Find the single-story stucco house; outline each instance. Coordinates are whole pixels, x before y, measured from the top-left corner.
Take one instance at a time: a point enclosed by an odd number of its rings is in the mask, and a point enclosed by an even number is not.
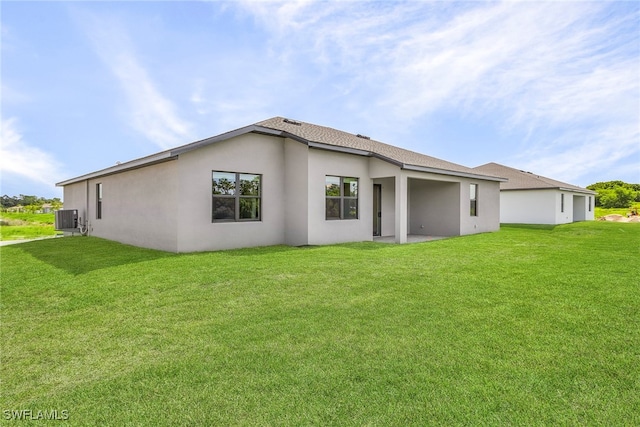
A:
[[[496,163],[489,163],[473,169],[479,172],[506,178],[507,180],[500,183],[500,223],[549,224],[555,225],[588,220],[594,220],[594,206],[596,192],[529,172],[516,169]]]
[[[219,135],[57,183],[63,188],[65,212],[73,212],[83,233],[138,246],[177,252],[188,252],[283,244],[296,246],[372,240],[376,236],[392,236],[398,244],[406,242],[409,235],[454,236],[499,230],[500,178],[463,166],[372,140],[368,137],[275,116],[270,119]]]

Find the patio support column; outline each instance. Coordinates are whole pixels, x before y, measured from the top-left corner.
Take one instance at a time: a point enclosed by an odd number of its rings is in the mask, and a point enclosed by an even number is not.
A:
[[[401,171],[395,178],[395,243],[407,243],[407,228],[408,184],[407,178]]]

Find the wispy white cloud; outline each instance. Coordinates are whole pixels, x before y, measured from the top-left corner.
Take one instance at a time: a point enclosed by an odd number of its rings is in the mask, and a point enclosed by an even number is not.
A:
[[[161,91],[154,83],[152,78],[137,56],[133,45],[123,24],[115,18],[107,15],[96,16],[86,12],[76,12],[79,17],[78,21],[88,36],[98,56],[118,80],[127,97],[130,109],[125,116],[130,126],[143,135],[151,142],[164,149],[172,147],[189,141],[191,132],[191,122],[180,117],[176,107]]]
[[[482,2],[475,3],[415,2],[382,3],[374,2],[278,2],[254,3],[241,3],[245,13],[251,14],[271,35],[271,46],[284,58],[310,58],[319,69],[340,77],[339,87],[355,114],[378,124],[393,123],[393,127],[417,126],[439,112],[445,111],[487,123],[505,133],[524,138],[515,145],[521,150],[513,159],[523,161],[525,155],[535,160],[525,161],[527,167],[545,174],[557,173],[559,177],[574,179],[589,171],[607,168],[640,152],[638,133],[640,106],[637,100],[640,90],[637,25],[640,9],[630,4],[587,2]]]
[[[18,123],[17,118],[13,117],[8,119],[2,119],[1,139],[0,148],[0,169],[5,177],[10,176],[17,177],[48,186],[52,186],[56,182],[60,181],[62,176],[61,165],[51,154],[28,143],[23,138],[23,136],[18,127]]]

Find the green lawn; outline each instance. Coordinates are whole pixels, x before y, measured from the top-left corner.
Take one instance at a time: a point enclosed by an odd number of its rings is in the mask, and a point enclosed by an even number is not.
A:
[[[364,243],[302,248],[278,247],[179,255],[136,248],[90,237],[51,239],[0,248],[1,265],[2,425],[8,423],[9,410],[67,411],[69,419],[54,425],[149,426],[178,425],[342,425],[401,426],[409,425],[622,426],[640,425],[640,232],[639,224],[585,222],[559,226],[506,226],[499,232],[407,245]]]
[[[620,215],[625,216],[630,213],[633,208],[640,213],[640,203],[633,203],[632,207],[626,208],[607,208],[595,207],[594,214],[596,219],[600,218],[600,217],[612,214],[616,214]]]
[[[0,212],[0,240],[14,240],[31,239],[45,237],[51,237],[59,234],[54,228],[54,213],[43,214],[19,213]]]

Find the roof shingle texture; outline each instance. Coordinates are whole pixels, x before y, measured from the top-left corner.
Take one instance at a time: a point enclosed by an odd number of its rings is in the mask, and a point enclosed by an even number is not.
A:
[[[478,175],[490,175],[490,174],[457,164],[394,146],[371,139],[366,139],[350,133],[322,126],[296,121],[299,125],[286,122],[283,117],[275,117],[257,123],[255,125],[286,132],[312,142],[335,146],[367,151],[402,164]]]
[[[528,172],[516,169],[496,163],[488,163],[473,169],[479,172],[500,177],[507,178],[508,182],[501,182],[500,186],[501,190],[545,189],[555,189],[559,188],[568,189],[584,192],[592,192],[584,188]]]

